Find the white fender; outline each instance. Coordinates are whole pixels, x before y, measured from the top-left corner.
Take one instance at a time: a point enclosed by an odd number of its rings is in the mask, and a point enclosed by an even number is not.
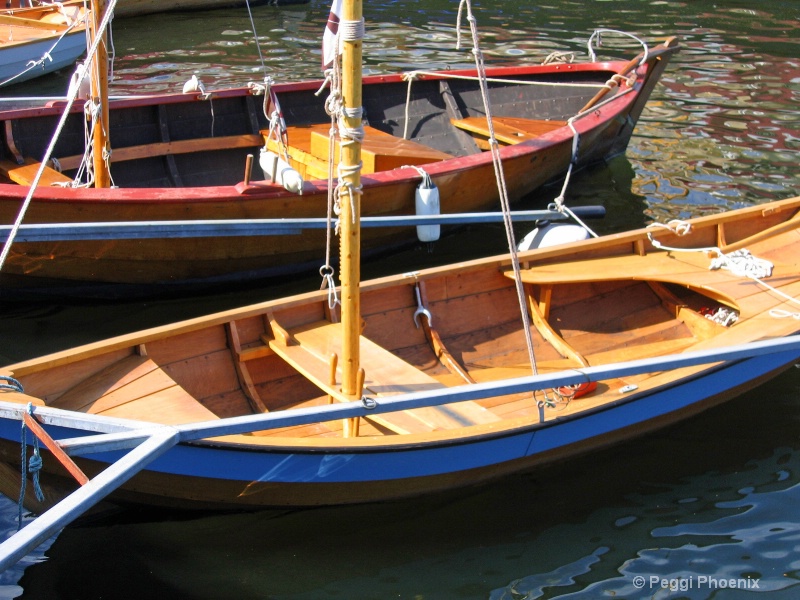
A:
[[[287,191],[302,195],[303,187],[303,181],[302,176],[279,156],[275,153],[264,148],[260,151],[259,164],[263,171],[266,178],[270,179],[275,183],[284,187]]]
[[[438,189],[427,174],[424,174],[422,183],[416,189],[415,197],[416,215],[440,215],[440,202]],[[440,236],[440,224],[434,225],[422,225],[416,227],[418,239],[422,242],[433,242],[438,240]]]
[[[587,239],[591,236],[586,229],[578,225],[563,223],[551,223],[544,220],[539,226],[528,233],[518,245],[518,250],[523,251],[538,248],[553,246]]]
[[[84,63],[76,63],[76,68],[71,77],[68,90],[68,94],[71,98],[73,94],[77,91],[76,99],[87,100],[91,94],[91,84],[88,72]]]

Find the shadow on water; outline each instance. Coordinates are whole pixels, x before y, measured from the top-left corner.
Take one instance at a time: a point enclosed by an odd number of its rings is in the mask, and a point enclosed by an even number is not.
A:
[[[82,590],[80,598],[140,598],[155,591],[178,598],[490,598],[500,600],[543,598],[654,597],[633,585],[635,575],[706,574],[715,577],[759,578],[762,589],[781,590],[798,584],[800,564],[786,565],[798,532],[797,524],[770,524],[770,512],[800,500],[797,392],[800,388],[800,371],[793,369],[770,384],[678,426],[562,464],[479,487],[407,501],[336,508],[227,514],[180,515],[131,509],[108,519],[66,529],[48,552],[48,561],[28,568],[21,582],[25,598],[71,598],[71,590]],[[696,590],[692,598],[705,598],[707,590]]]

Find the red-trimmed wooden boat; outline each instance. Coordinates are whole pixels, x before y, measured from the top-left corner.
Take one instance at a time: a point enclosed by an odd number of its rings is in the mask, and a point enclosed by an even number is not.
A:
[[[89,478],[123,456],[123,450],[102,453],[91,434],[106,431],[105,443],[121,442],[120,432],[158,433],[157,426],[180,440],[115,491],[116,500],[182,507],[306,506],[383,500],[476,484],[647,433],[702,411],[757,385],[796,362],[799,345],[770,354],[724,354],[751,341],[775,343],[800,332],[797,299],[800,294],[800,197],[690,220],[691,232],[681,235],[673,228],[648,228],[519,254],[529,326],[524,325],[509,257],[493,257],[419,272],[415,277],[393,276],[361,284],[360,386],[354,394],[343,393],[343,326],[323,291],[280,299],[127,335],[5,367],[1,371],[24,389],[0,391],[0,429],[4,492],[15,499],[20,489],[20,415],[29,411],[66,449]],[[47,500],[37,504],[29,485],[29,507],[41,509],[77,486],[57,459],[45,451],[42,478]],[[728,268],[710,269],[716,246],[733,262],[736,252],[771,262],[772,271],[755,280]],[[696,351],[723,353],[714,363],[689,365],[666,361],[665,355],[687,356]],[[626,371],[609,367],[633,359],[651,359],[648,370]],[[596,388],[582,396],[563,384],[600,379]],[[525,339],[530,334],[539,378],[510,379],[532,375]]]
[[[115,188],[71,187],[86,150],[84,107],[74,107],[52,154],[62,171],[47,166],[22,223],[193,221],[243,219],[324,218],[327,211],[328,116],[318,92],[320,81],[272,85],[287,125],[290,163],[306,179],[300,195],[264,179],[258,166],[246,174],[247,154],[258,155],[269,135],[269,122],[262,107],[264,96],[249,88],[179,94],[112,101],[109,106],[110,176]],[[490,153],[486,151],[487,124],[475,71],[452,71],[439,74],[419,74],[410,85],[401,74],[366,77],[363,82],[363,104],[367,126],[362,153],[364,157],[362,212],[364,216],[415,215],[415,192],[422,176],[412,165],[422,165],[438,189],[442,214],[497,210],[498,195]],[[648,97],[678,45],[671,39],[633,60],[489,68],[491,105],[510,197],[512,202],[565,173],[573,157],[573,131],[567,123],[572,117],[581,142],[575,160],[577,168],[623,152]],[[126,293],[188,285],[207,285],[319,268],[324,260],[325,232],[318,229],[281,235],[187,238],[20,241],[14,242],[0,276],[0,285],[7,298],[15,288],[53,293]],[[65,106],[61,102],[38,108],[0,112],[4,136],[0,152],[0,224],[10,225],[17,217]],[[414,227],[365,229],[361,242],[365,255],[416,239]]]

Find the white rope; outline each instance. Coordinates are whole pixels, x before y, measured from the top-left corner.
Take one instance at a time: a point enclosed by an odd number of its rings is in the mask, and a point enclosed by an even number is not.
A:
[[[758,280],[771,276],[773,267],[772,263],[764,259],[758,258],[754,256],[746,249],[742,249],[729,253],[725,254],[720,251],[718,256],[712,259],[709,268],[711,270],[725,269],[737,276],[746,277]]]
[[[683,248],[666,246],[654,238],[652,233],[648,232],[648,238],[652,245],[658,249],[676,253],[705,253],[714,255],[709,264],[709,270],[715,270],[722,269],[727,270],[736,276],[745,277],[758,281],[772,275],[773,264],[769,261],[753,256],[749,250],[743,248],[726,254],[718,247],[713,246],[701,248]],[[672,220],[668,224],[652,223],[647,227],[666,229],[682,237],[691,233],[691,224],[680,220]]]
[[[18,215],[0,254],[0,270],[2,270],[11,248],[20,228],[46,166],[52,155],[56,144],[65,124],[78,93],[78,85],[68,95],[66,104],[60,120],[42,159],[39,167]],[[97,35],[87,53],[91,60],[95,59],[98,46],[102,40],[102,34],[106,29],[113,13],[117,0],[109,0],[105,13],[97,29]]]
[[[635,35],[624,31],[602,28],[594,31],[587,42],[587,47],[590,59],[594,63],[597,59],[592,44],[596,38],[598,47],[602,45],[602,35],[608,33],[624,36],[631,38],[641,45],[643,48],[643,57],[639,64],[643,64],[647,61],[649,54],[649,49],[646,43],[640,38]]]
[[[410,107],[412,84],[418,77],[419,72],[409,72],[403,74],[402,78],[408,82],[405,109],[404,115],[405,121],[403,136],[403,139],[408,139],[408,130],[410,118]]]
[[[359,172],[363,165],[362,161],[355,165],[344,165],[341,161],[342,151],[337,169],[337,182],[334,187],[333,168],[335,156],[335,140],[337,132],[342,149],[349,145],[363,142],[365,131],[362,123],[363,107],[349,108],[345,106],[341,86],[341,63],[339,52],[335,52],[333,64],[325,73],[325,80],[316,95],[320,94],[326,85],[331,86],[324,108],[331,118],[331,127],[329,131],[328,207],[327,216],[325,263],[320,270],[322,278],[321,290],[327,287],[329,296],[329,305],[332,309],[339,301],[336,295],[331,262],[332,233],[338,234],[339,228],[338,220],[334,231],[332,224],[334,214],[340,215],[342,196],[347,195],[350,205],[352,222],[355,223],[357,216],[355,206],[357,198],[362,192],[362,188],[351,184],[345,178]],[[341,21],[333,46],[338,48],[341,41],[359,41],[365,37],[365,23],[363,18],[357,21]],[[359,120],[359,126],[355,128],[348,127],[347,118]]]
[[[672,252],[700,252],[714,254],[709,266],[709,270],[724,269],[737,276],[749,278],[774,294],[793,304],[800,306],[800,300],[793,297],[767,283],[764,278],[771,276],[773,267],[772,262],[754,256],[746,249],[736,250],[725,255],[719,247],[691,248],[678,248],[666,246],[654,238],[650,232],[648,238],[653,246],[661,250]],[[691,224],[680,220],[673,220],[666,224],[658,223],[652,223],[647,227],[668,229],[680,236],[688,235],[691,231]],[[769,314],[775,318],[800,317],[781,309],[772,309]]]

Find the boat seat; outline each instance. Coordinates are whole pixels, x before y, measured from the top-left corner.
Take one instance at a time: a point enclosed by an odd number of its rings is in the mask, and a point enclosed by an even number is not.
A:
[[[69,390],[50,403],[51,407],[121,418],[131,418],[171,425],[214,420],[219,418],[179,385],[162,367],[146,356],[132,355],[112,364]]]
[[[453,156],[419,143],[392,135],[369,126],[364,126],[365,136],[361,146],[362,174],[370,174],[410,165],[422,165],[449,159]],[[304,179],[327,179],[330,150],[329,135],[330,123],[288,127],[290,165],[299,172]],[[262,130],[268,149],[280,154],[280,149],[277,142],[268,136],[270,130]],[[339,161],[339,143],[334,146],[334,160]]]
[[[134,160],[153,157],[241,148],[259,148],[264,144],[261,135],[251,134],[241,134],[237,135],[160,142],[126,147],[113,148],[110,157],[111,163]],[[83,154],[59,158],[59,162],[64,170],[73,170],[78,168],[83,158]]]
[[[567,121],[549,120],[539,120],[511,117],[493,117],[492,120],[495,137],[498,142],[509,145],[515,144],[535,138],[565,126]],[[477,144],[481,149],[486,150],[490,148],[488,140],[490,135],[487,119],[483,117],[468,117],[459,119],[450,119],[453,125],[472,134]]]
[[[22,164],[6,160],[0,160],[0,173],[15,183],[20,185],[31,186],[42,163],[28,157]],[[68,184],[72,183],[72,179],[60,172],[50,167],[45,167],[39,181],[39,185],[46,186],[50,186],[58,184]]]
[[[331,355],[341,356],[341,324],[324,321],[320,321],[287,330],[280,327],[273,317],[272,324],[276,338],[264,340],[272,350],[326,393],[339,401],[348,402],[353,400],[340,392],[341,370],[335,371],[336,382],[331,383]],[[445,388],[443,384],[365,337],[360,335],[360,365],[365,371],[364,391],[378,397]],[[467,401],[458,403],[378,414],[366,418],[388,429],[401,434],[426,432],[498,421],[499,417],[475,402]]]

